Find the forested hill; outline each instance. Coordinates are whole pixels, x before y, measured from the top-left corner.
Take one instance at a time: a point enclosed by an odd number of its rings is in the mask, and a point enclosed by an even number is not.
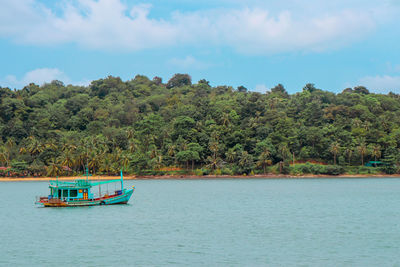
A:
[[[343,172],[349,166],[360,166],[371,160],[382,160],[386,165],[381,168],[390,173],[396,171],[400,144],[400,95],[391,93],[387,95],[370,93],[365,87],[348,88],[338,94],[315,88],[313,84],[307,84],[302,91],[291,95],[280,84],[265,93],[251,92],[242,86],[235,89],[229,86],[212,87],[205,79],[193,84],[189,75],[177,74],[166,83],[157,77],[151,80],[140,75],[126,82],[117,77],[110,77],[93,81],[89,86],[66,86],[57,80],[41,86],[31,84],[19,90],[0,87],[0,165],[12,168],[3,168],[3,175],[10,175],[10,171],[30,175],[39,175],[81,172],[87,162],[91,171],[95,173],[115,173],[122,168],[128,173],[154,173],[181,169],[185,172],[206,173],[261,173],[271,171],[296,172],[289,164],[294,158],[296,162],[312,161],[331,165],[333,172]],[[311,170],[302,169],[297,172],[320,172],[307,165]]]

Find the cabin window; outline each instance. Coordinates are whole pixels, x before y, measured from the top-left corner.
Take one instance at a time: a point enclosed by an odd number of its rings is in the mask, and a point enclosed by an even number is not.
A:
[[[77,197],[77,190],[76,189],[74,190],[70,190],[70,197]]]
[[[68,197],[68,190],[63,190],[63,197]]]

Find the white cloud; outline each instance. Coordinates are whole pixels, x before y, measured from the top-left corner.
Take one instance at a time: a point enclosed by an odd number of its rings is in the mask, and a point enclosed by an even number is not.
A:
[[[204,69],[209,67],[211,65],[201,61],[200,61],[189,55],[184,58],[173,58],[168,61],[167,64],[184,70],[191,69]]]
[[[34,83],[40,85],[41,85],[47,82],[51,82],[53,80],[57,80],[64,81],[69,80],[63,72],[56,68],[39,68],[28,72],[20,79],[13,75],[7,75],[2,83],[9,87],[16,88],[20,88],[30,83]]]
[[[359,80],[359,84],[365,86],[371,91],[378,93],[387,93],[391,91],[395,93],[400,93],[400,76],[393,76],[385,75],[381,76],[377,75],[378,76],[368,76],[364,77]]]
[[[269,89],[265,84],[259,84],[255,86],[254,91],[255,91],[259,92],[264,93],[270,90]]]
[[[387,19],[388,7],[363,8],[359,6],[357,8],[337,10],[331,12],[308,14],[302,17],[293,10],[287,9],[270,13],[267,8],[219,9],[190,12],[174,12],[169,19],[156,19],[149,16],[151,6],[142,4],[129,8],[119,0],[81,0],[65,2],[60,15],[34,0],[8,1],[3,1],[0,13],[0,37],[11,38],[19,42],[40,45],[46,45],[68,43],[75,43],[91,49],[121,49],[129,51],[136,51],[149,48],[157,48],[169,46],[194,45],[215,45],[223,47],[231,47],[243,53],[263,54],[292,51],[319,51],[338,47],[361,38],[374,29],[380,21]]]
[[[48,83],[54,80],[58,80],[63,82],[66,84],[71,84],[85,86],[91,83],[89,80],[86,80],[78,82],[71,82],[70,78],[63,72],[56,68],[38,68],[25,73],[22,78],[18,78],[14,75],[7,75],[4,79],[0,80],[0,86],[5,87],[15,88],[19,89],[31,83],[34,83],[38,85],[43,85],[44,83]]]

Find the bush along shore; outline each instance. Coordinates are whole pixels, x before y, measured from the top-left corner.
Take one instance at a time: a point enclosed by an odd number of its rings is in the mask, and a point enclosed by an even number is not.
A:
[[[189,74],[177,74],[165,83],[158,77],[150,78],[140,75],[127,81],[112,76],[94,81],[88,86],[65,85],[58,80],[39,86],[32,83],[20,89],[0,88],[0,177],[19,177],[68,176],[81,175],[87,166],[93,175],[115,175],[122,168],[127,175],[146,176],[178,176],[193,175],[197,177],[227,175],[287,175],[298,176],[310,174],[317,175],[371,175],[399,173],[400,150],[400,94],[376,94],[361,86],[346,88],[339,93],[332,93],[307,84],[297,93],[289,94],[281,83],[264,93],[250,91],[242,86],[235,88],[225,85],[213,86],[205,79],[193,83]]]

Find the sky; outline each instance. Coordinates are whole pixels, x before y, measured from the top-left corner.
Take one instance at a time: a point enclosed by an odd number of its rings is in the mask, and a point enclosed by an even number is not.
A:
[[[89,85],[90,81],[110,76],[118,76],[125,80],[133,79],[137,74],[148,76],[151,80],[155,75],[161,77],[165,83],[176,73],[188,73],[194,82],[206,78],[212,86],[227,85],[235,87],[242,85],[252,91],[265,92],[281,82],[290,93],[300,92],[306,83],[314,83],[316,87],[338,93],[346,88],[361,85],[376,93],[400,92],[400,0],[263,0],[201,0],[147,0],[139,1],[117,0],[20,0],[16,1],[0,0],[0,86],[20,89],[32,82],[40,85],[56,79],[68,84]]]

